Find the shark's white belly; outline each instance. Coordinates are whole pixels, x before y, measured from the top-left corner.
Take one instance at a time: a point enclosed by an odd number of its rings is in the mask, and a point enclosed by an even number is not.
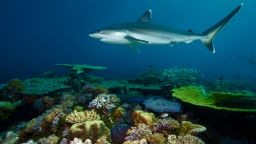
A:
[[[145,33],[147,34],[141,33],[132,33],[131,36],[137,39],[147,42],[148,43],[144,43],[147,44],[164,45],[168,45],[178,43],[183,43],[181,42],[187,43],[191,43],[191,42],[200,38],[199,36],[186,35],[174,34],[162,33],[158,34],[154,33]]]

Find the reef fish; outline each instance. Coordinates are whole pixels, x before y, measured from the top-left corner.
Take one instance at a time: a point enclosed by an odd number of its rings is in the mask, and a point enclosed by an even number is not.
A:
[[[190,44],[195,40],[199,40],[203,42],[206,47],[213,53],[215,53],[215,49],[213,45],[213,39],[216,35],[232,18],[235,14],[239,12],[241,7],[242,7],[243,3],[238,6],[230,13],[225,17],[217,23],[200,34],[195,33],[190,30],[186,31],[181,30],[174,28],[167,27],[155,24],[152,23],[152,10],[148,10],[135,22],[131,22],[118,24],[107,27],[96,31],[89,34],[90,37],[95,38],[103,42],[113,44],[120,44],[129,45],[132,47],[139,44],[160,45],[169,45],[173,46],[175,44],[179,43],[183,43]]]

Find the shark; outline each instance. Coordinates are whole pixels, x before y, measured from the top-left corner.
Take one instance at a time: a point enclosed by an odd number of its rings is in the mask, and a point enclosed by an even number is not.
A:
[[[213,42],[213,40],[220,30],[222,30],[225,25],[238,13],[243,5],[242,3],[235,8],[231,12],[218,22],[212,26],[201,33],[196,33],[191,30],[182,30],[157,24],[152,23],[152,10],[149,9],[140,16],[138,20],[133,22],[129,22],[111,25],[101,29],[95,31],[89,34],[90,37],[97,39],[102,42],[113,44],[129,45],[129,46],[133,47],[140,44],[155,45],[168,45],[172,46],[176,44],[181,43],[191,44],[194,40],[199,40],[207,47],[210,52],[215,53],[215,48]]]

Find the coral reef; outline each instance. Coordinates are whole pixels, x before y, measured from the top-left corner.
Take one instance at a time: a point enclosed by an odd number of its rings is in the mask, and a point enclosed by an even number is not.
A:
[[[101,113],[105,113],[105,114],[110,112],[111,111],[116,107],[119,105],[120,100],[116,95],[112,94],[101,94],[99,95],[93,100],[89,103],[88,107],[90,108],[94,108],[101,112]]]
[[[119,122],[123,121],[124,117],[125,119],[125,115],[127,115],[127,114],[126,110],[122,107],[118,107],[114,109],[112,113],[112,118],[114,122]]]
[[[126,135],[127,131],[130,127],[129,125],[122,123],[114,125],[111,129],[111,139],[114,144],[123,143],[125,140]]]
[[[26,88],[25,91],[20,92],[23,94],[30,95],[46,95],[50,93],[62,90],[68,89],[71,87],[64,84],[64,82],[68,79],[65,77],[61,77],[59,78],[36,78],[28,79],[24,81],[24,84]]]
[[[195,135],[202,132],[206,131],[206,128],[204,126],[196,124],[194,124],[188,121],[182,121],[181,126],[179,130],[179,134],[180,136],[189,135]]]
[[[158,133],[164,134],[166,138],[169,134],[177,134],[180,128],[180,123],[177,121],[171,118],[167,118],[169,119],[160,119],[155,123],[153,124],[152,129],[153,132]]]
[[[142,139],[147,137],[147,136],[152,134],[152,132],[148,125],[144,124],[138,124],[138,126],[136,127],[132,127],[132,128],[128,130],[127,135],[126,139],[125,137],[126,142],[128,141],[133,142],[131,141],[136,141],[136,140],[138,141]]]
[[[198,84],[201,80],[201,74],[198,70],[194,69],[168,68],[169,69],[165,69],[157,71],[149,71],[136,78],[136,81],[140,83],[147,84],[156,84],[169,83],[175,86],[181,86],[194,84]]]
[[[66,117],[66,121],[73,124],[77,123],[81,123],[87,121],[101,120],[100,119],[100,117],[94,110],[88,111],[87,110],[82,112],[77,112],[76,110],[74,111]]]
[[[94,120],[92,121],[86,121],[82,123],[77,123],[72,125],[69,131],[69,139],[72,139],[76,137],[81,139],[83,140],[90,139],[94,142],[96,142],[98,138],[102,137],[103,136],[107,137],[107,139],[110,139],[110,133],[109,129],[108,129],[103,121],[99,120]]]
[[[18,138],[17,134],[11,131],[8,131],[6,134],[5,138],[3,139],[0,138],[0,143],[3,144],[16,144],[18,140]]]
[[[99,70],[103,70],[107,69],[107,67],[97,66],[86,65],[72,64],[55,64],[58,66],[62,66],[68,69],[72,69],[71,70],[78,74],[85,73],[92,71]]]
[[[179,103],[177,102],[173,102],[163,98],[159,97],[153,98],[155,97],[148,99],[143,102],[144,106],[145,104],[146,109],[150,110],[154,112],[163,113],[174,113],[179,112],[181,111],[181,107]]]
[[[214,92],[214,91],[207,93],[203,87],[201,86],[186,86],[182,87],[173,89],[173,96],[185,102],[190,103],[194,105],[205,107],[208,107],[213,109],[222,110],[232,111],[249,112],[255,112],[256,110],[255,108],[256,94],[252,92],[239,92],[235,93],[229,92]]]
[[[183,136],[169,135],[168,138],[168,144],[204,144],[204,142],[200,139],[194,136],[188,135]]]
[[[153,113],[145,112],[141,110],[137,110],[133,112],[132,115],[133,121],[135,125],[144,124],[149,125],[149,126],[153,124],[155,120],[155,115]]]
[[[15,92],[21,92],[25,90],[26,88],[26,87],[23,82],[19,79],[13,79],[11,80],[7,83],[6,88],[8,91]]]

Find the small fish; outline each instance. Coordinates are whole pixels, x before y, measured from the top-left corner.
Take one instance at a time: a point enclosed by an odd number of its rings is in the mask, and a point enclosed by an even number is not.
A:
[[[170,115],[167,113],[161,113],[159,117],[162,118],[166,118]]]

